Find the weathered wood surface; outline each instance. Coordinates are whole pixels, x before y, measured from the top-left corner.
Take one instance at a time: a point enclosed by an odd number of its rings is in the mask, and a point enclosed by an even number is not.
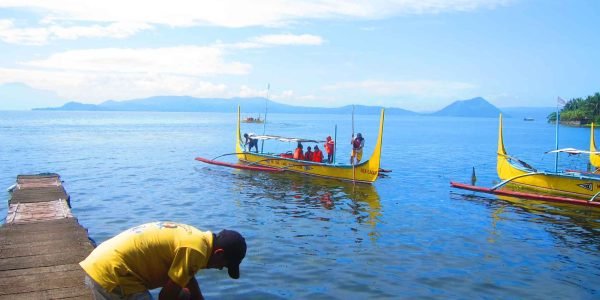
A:
[[[0,300],[9,299],[93,299],[84,282],[85,272],[77,265],[94,249],[86,230],[79,224],[70,211],[69,198],[57,174],[46,174],[44,175],[21,175],[17,177],[17,184],[13,191],[8,204],[9,208],[5,222],[0,229]]]

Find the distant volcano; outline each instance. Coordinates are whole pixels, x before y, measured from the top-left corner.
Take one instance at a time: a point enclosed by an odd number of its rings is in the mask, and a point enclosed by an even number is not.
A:
[[[497,117],[501,112],[501,110],[491,104],[486,100],[480,97],[477,97],[472,99],[466,100],[456,101],[439,111],[431,114],[431,115],[436,116],[471,117]]]

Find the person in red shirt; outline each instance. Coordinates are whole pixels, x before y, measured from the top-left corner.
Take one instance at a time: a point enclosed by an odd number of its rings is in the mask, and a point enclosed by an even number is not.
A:
[[[334,148],[335,144],[330,135],[326,138],[325,149],[325,150],[327,154],[327,163],[333,163],[334,152]]]
[[[312,155],[312,161],[315,162],[322,163],[323,159],[323,154],[321,150],[319,149],[318,145],[315,145],[313,154]]]
[[[313,153],[310,146],[309,147],[308,145],[307,150],[304,155],[304,159],[308,161],[312,161]]]
[[[299,141],[297,147],[295,150],[293,155],[293,159],[300,160],[304,160],[303,146]]]

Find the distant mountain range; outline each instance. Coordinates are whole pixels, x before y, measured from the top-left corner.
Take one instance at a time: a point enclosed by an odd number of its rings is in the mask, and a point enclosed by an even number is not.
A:
[[[328,114],[351,113],[353,106],[347,106],[336,108],[326,108],[294,106],[271,101],[264,98],[233,98],[229,99],[217,98],[197,98],[186,96],[160,96],[154,97],[124,101],[107,101],[97,105],[74,102],[67,103],[60,107],[50,108],[37,108],[33,110],[68,110],[91,111],[140,111],[175,112],[232,112],[237,110],[239,104],[245,113],[264,113],[266,104],[269,113],[298,113],[321,114]],[[357,114],[374,114],[379,112],[380,107],[370,106],[355,105],[355,110]],[[418,113],[398,108],[391,108],[386,111],[389,114],[400,115],[415,115]]]
[[[33,110],[90,111],[144,111],[167,112],[235,112],[239,104],[244,113],[264,113],[266,104],[269,113],[292,113],[315,114],[350,114],[354,108],[350,105],[336,108],[326,108],[295,106],[278,103],[262,98],[233,98],[229,99],[217,98],[198,98],[186,96],[160,96],[147,98],[122,101],[107,101],[100,104],[86,104],[75,102],[69,102],[59,107],[37,108]],[[502,111],[481,97],[457,101],[436,112],[430,113],[420,113],[398,108],[386,108],[386,115],[422,115],[464,117],[497,117]],[[354,105],[356,114],[377,114],[382,107],[373,106]],[[543,112],[536,112],[535,116],[547,115],[553,111],[547,108],[543,108]],[[531,117],[537,108],[528,108],[528,113],[522,117]],[[520,109],[512,109],[511,113],[505,115],[514,115],[520,117]]]

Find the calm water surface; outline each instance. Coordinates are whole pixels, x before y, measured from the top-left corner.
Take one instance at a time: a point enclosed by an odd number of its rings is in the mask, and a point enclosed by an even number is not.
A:
[[[18,174],[55,172],[60,174],[70,195],[74,213],[96,241],[101,242],[134,225],[156,220],[169,220],[188,223],[205,230],[236,229],[246,236],[249,248],[239,280],[228,280],[226,271],[202,270],[197,276],[206,297],[214,299],[383,299],[387,298],[598,299],[600,278],[600,212],[587,208],[481,195],[450,189],[449,180],[469,182],[473,166],[477,170],[478,185],[489,186],[497,182],[495,167],[497,119],[478,119],[386,116],[382,167],[394,171],[372,185],[355,185],[335,181],[301,177],[291,174],[266,174],[205,165],[194,160],[195,156],[212,157],[233,152],[235,114],[102,112],[0,112],[0,187],[10,187]],[[351,120],[349,116],[329,115],[275,115],[269,115],[266,133],[316,138],[334,135],[334,125],[338,126],[338,162],[348,160]],[[542,153],[554,148],[554,127],[541,121],[525,122],[516,117],[505,121],[505,141],[508,152],[541,168],[554,168],[554,158]],[[588,148],[589,129],[560,127],[560,145],[566,147]],[[355,129],[366,137],[365,157],[371,152],[377,132],[378,116],[356,116]],[[559,160],[560,168],[585,168],[585,159],[572,157]],[[292,150],[295,145],[269,142],[263,147],[276,152]],[[243,124],[243,131],[263,133],[263,125]],[[0,205],[0,216],[6,216],[6,205]],[[224,156],[223,160],[234,162],[234,156]]]

